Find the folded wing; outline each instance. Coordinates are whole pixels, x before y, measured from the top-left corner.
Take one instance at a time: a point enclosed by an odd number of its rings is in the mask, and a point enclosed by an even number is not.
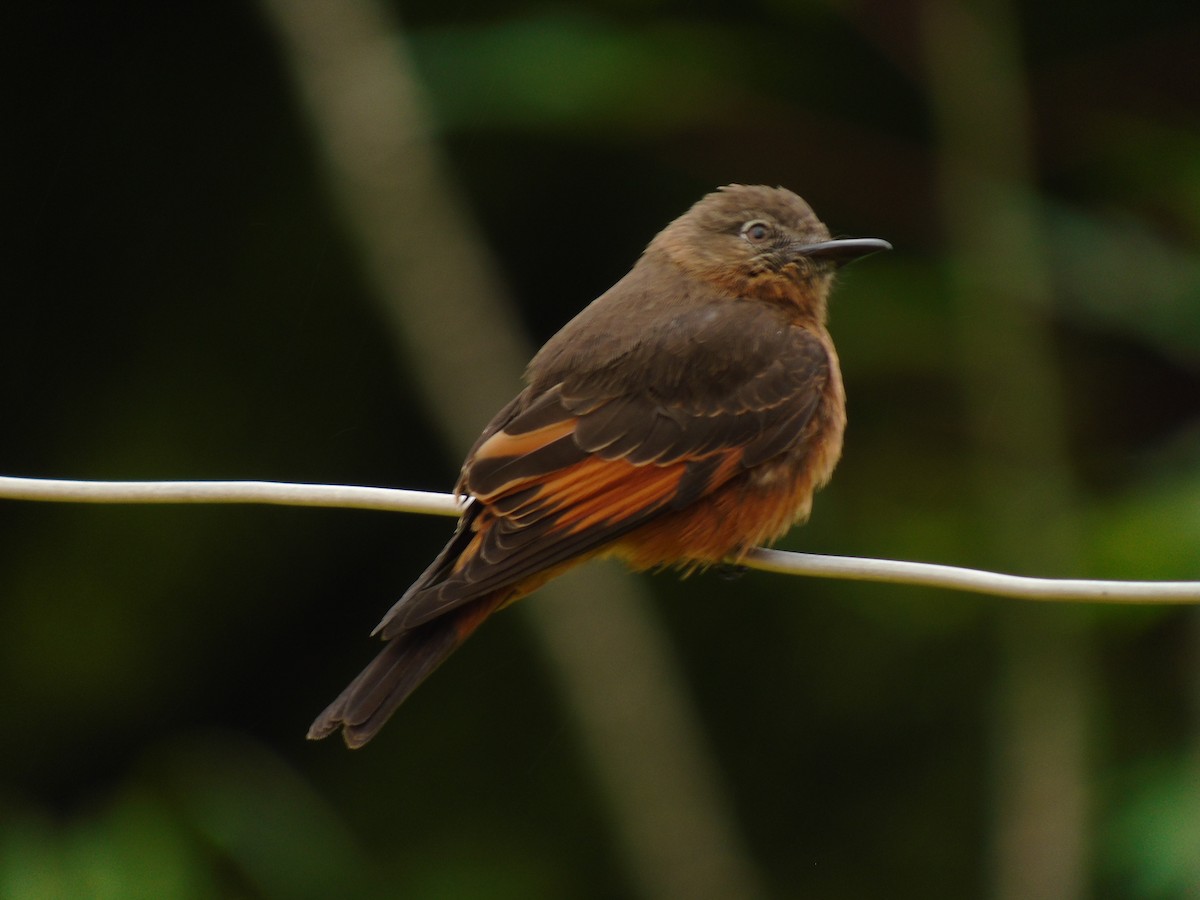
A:
[[[681,509],[802,441],[830,376],[831,361],[820,339],[797,326],[781,323],[778,314],[701,309],[699,323],[678,322],[670,333],[649,336],[639,348],[645,359],[587,365],[572,359],[568,375],[550,385],[537,381],[493,422],[465,464],[460,489],[472,498],[456,535],[435,562],[390,611],[376,631],[391,638],[472,601],[515,586],[564,563],[596,553],[665,511]],[[710,348],[718,340],[723,356],[714,362]]]

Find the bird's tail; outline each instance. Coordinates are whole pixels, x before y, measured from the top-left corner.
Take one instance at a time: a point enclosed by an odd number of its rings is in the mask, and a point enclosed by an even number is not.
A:
[[[501,606],[510,592],[500,591],[471,602],[389,639],[385,647],[313,723],[308,732],[308,739],[323,739],[341,728],[346,746],[359,748],[370,740],[411,693],[474,632],[484,619]]]

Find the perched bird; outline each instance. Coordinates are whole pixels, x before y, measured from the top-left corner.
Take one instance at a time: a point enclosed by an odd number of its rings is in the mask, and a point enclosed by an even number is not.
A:
[[[827,297],[840,264],[891,246],[879,239],[830,239],[830,232],[801,198],[784,188],[730,185],[706,196],[654,238],[630,272],[553,336],[527,366],[525,389],[493,418],[468,454],[455,490],[468,501],[450,543],[383,618],[375,632],[387,642],[381,652],[314,722],[307,736],[322,739],[340,728],[347,746],[358,747],[370,740],[412,691],[488,617],[574,565],[601,554],[622,558],[637,570],[674,565],[685,570],[738,559],[760,543],[772,541],[809,515],[814,491],[827,482],[841,453],[846,414],[838,357],[826,328]]]

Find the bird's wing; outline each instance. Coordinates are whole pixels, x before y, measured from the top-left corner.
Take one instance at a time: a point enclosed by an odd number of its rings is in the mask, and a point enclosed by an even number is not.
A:
[[[831,360],[817,336],[776,316],[735,311],[698,311],[701,322],[673,321],[671,330],[639,348],[645,358],[610,367],[582,367],[535,395],[536,384],[496,418],[465,464],[461,488],[473,499],[453,540],[383,620],[376,632],[390,638],[464,604],[606,546],[664,511],[680,509],[711,493],[738,473],[761,463],[799,443],[830,378]]]

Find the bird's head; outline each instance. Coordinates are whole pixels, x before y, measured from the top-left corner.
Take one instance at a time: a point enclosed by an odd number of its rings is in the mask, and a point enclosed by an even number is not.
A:
[[[823,320],[828,292],[838,266],[891,245],[875,238],[831,239],[829,231],[803,199],[787,189],[762,186],[729,185],[707,195],[655,237],[647,252],[661,252],[691,276],[700,278],[736,296],[794,304],[803,313]]]

